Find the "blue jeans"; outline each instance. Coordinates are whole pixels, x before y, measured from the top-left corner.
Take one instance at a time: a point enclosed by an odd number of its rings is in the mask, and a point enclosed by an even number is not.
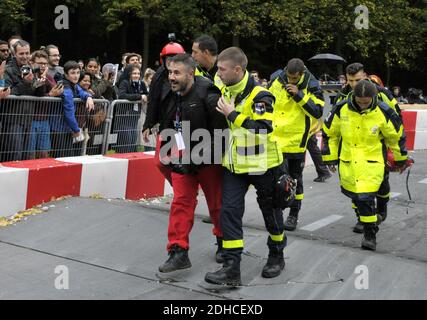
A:
[[[41,121],[32,121],[30,136],[29,150],[30,152],[39,151],[48,151],[51,149],[50,128],[49,122],[46,120]]]

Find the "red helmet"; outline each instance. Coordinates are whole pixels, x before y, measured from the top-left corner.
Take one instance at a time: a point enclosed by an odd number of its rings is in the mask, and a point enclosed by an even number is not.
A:
[[[384,85],[380,77],[376,75],[369,75],[369,79],[378,85],[382,87],[384,87]]]
[[[182,53],[185,53],[185,51],[183,47],[179,44],[174,42],[171,42],[166,45],[163,48],[160,54],[160,61],[161,63],[165,62],[163,61],[167,56],[171,56]]]

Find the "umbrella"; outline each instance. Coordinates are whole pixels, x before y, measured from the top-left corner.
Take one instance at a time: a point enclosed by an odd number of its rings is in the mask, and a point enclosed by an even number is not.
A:
[[[316,61],[327,60],[331,61],[347,63],[345,62],[347,61],[340,56],[334,54],[326,53],[324,54],[318,54],[307,60],[310,61]]]

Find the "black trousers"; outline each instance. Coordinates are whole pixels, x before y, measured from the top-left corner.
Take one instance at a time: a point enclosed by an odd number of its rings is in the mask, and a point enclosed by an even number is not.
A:
[[[321,152],[317,145],[317,141],[316,136],[314,133],[308,140],[307,144],[307,148],[314,163],[318,176],[326,176],[330,173],[326,165],[324,165],[322,158]]]
[[[52,151],[51,153],[53,158],[65,157],[69,157],[80,156],[82,151],[83,142],[75,143],[73,145],[73,138],[71,132],[59,132],[51,131],[51,135]]]
[[[379,189],[376,195],[376,208],[374,202],[374,209],[376,212],[385,216],[387,215],[387,205],[389,201],[390,197],[390,189],[391,191],[389,180],[389,172],[385,171],[384,177]],[[360,209],[354,200],[352,200],[352,205],[353,209],[355,209],[356,214],[358,217],[362,214],[361,213]]]
[[[358,212],[360,221],[365,224],[372,224],[377,222],[376,210],[375,205],[375,194],[370,194],[372,195],[366,195],[362,197],[355,198],[354,197],[353,202],[357,207]]]
[[[286,157],[286,154],[284,154],[285,164],[286,169],[289,174],[292,178],[297,180],[296,194],[295,199],[290,206],[290,210],[289,215],[297,216],[301,208],[301,203],[304,196],[303,183],[303,170],[305,165],[305,161],[303,157],[297,159]]]
[[[281,209],[275,208],[274,201],[274,185],[282,169],[279,166],[268,170],[264,175],[234,174],[224,168],[222,196],[222,205],[220,219],[221,228],[223,233],[223,244],[232,241],[241,242],[242,246],[234,245],[231,249],[224,245],[224,259],[240,260],[243,249],[243,237],[242,220],[245,208],[245,196],[251,183],[255,187],[257,195],[257,201],[263,215],[265,226],[270,235],[267,241],[267,245],[270,251],[274,253],[281,253],[286,246],[287,242],[286,236],[284,236],[284,227],[283,214]]]

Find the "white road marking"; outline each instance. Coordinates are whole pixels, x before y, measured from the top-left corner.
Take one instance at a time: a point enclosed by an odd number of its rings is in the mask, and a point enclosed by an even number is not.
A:
[[[401,193],[393,192],[391,192],[390,195],[390,199],[392,199],[396,198],[401,195]]]
[[[418,182],[419,183],[427,184],[427,178],[424,179]]]
[[[314,231],[332,223],[341,219],[344,216],[336,215],[331,215],[327,217],[305,226],[299,229],[301,230],[310,231]]]

